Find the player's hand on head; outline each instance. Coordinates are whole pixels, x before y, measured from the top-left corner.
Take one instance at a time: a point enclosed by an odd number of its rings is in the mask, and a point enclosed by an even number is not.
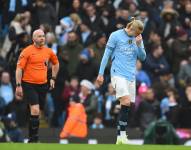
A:
[[[140,48],[142,41],[142,35],[140,33],[136,38],[136,42],[137,46],[139,46]]]
[[[98,75],[96,81],[100,87],[103,83],[104,79],[103,75]]]

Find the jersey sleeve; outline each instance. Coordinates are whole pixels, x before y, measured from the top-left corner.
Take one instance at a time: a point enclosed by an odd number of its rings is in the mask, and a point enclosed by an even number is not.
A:
[[[26,65],[27,61],[29,57],[29,53],[30,54],[28,49],[24,49],[21,53],[18,59],[17,64],[17,68],[24,69]]]
[[[55,53],[50,49],[50,60],[52,63],[54,65],[58,63],[59,63],[58,60],[58,59],[56,55],[57,54],[53,54]]]
[[[99,74],[102,75],[104,74],[104,71],[110,57],[116,46],[116,37],[114,33],[113,32],[110,36],[106,45],[105,51],[102,59],[99,71]]]
[[[139,60],[144,61],[146,58],[146,51],[145,50],[143,41],[142,40],[141,47],[138,47],[137,51],[137,55],[138,59],[141,59]]]

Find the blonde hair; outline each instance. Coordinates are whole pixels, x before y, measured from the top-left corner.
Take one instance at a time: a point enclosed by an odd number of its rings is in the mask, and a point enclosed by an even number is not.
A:
[[[127,24],[127,28],[133,27],[131,28],[134,28],[140,35],[142,33],[144,29],[144,25],[142,21],[135,19],[135,17],[132,17],[131,20],[131,22]]]
[[[74,20],[74,23],[78,25],[81,24],[82,20],[81,22],[81,19],[78,14],[74,13],[73,12],[70,16],[72,20],[73,22]]]

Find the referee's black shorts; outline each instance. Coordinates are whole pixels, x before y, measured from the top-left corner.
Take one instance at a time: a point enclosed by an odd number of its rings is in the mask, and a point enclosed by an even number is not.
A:
[[[46,95],[48,90],[48,86],[47,82],[46,84],[35,84],[24,82],[22,82],[23,93],[24,95],[24,100],[26,100],[29,104],[30,105],[34,105],[39,104],[40,106],[41,111],[44,107],[45,101],[46,99]]]

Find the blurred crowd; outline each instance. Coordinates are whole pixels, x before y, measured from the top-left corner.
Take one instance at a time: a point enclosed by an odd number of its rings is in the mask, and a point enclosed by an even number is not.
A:
[[[8,129],[19,133],[19,127],[26,127],[27,123],[28,108],[26,102],[14,96],[15,84],[15,70],[18,57],[23,48],[32,43],[31,34],[35,29],[39,28],[43,29],[46,35],[46,43],[47,47],[52,48],[54,52],[58,56],[60,64],[60,69],[57,77],[55,89],[48,92],[44,111],[42,113],[42,121],[41,126],[62,127],[68,115],[68,108],[70,107],[71,97],[75,95],[79,96],[79,101],[75,102],[83,104],[87,117],[88,126],[93,129],[97,128],[114,127],[115,123],[120,107],[118,102],[115,98],[115,92],[110,83],[110,75],[109,70],[111,63],[109,63],[105,72],[105,79],[103,87],[99,88],[95,81],[107,40],[111,32],[125,27],[132,17],[139,19],[144,23],[145,27],[143,34],[142,34],[147,54],[146,62],[137,61],[137,71],[136,76],[137,84],[137,92],[136,101],[131,110],[131,114],[130,127],[139,127],[143,130],[146,129],[151,122],[161,118],[165,119],[172,123],[175,128],[191,128],[191,22],[191,0],[0,0],[0,70],[1,74],[0,89],[0,111],[1,121],[10,120],[14,121]]]

